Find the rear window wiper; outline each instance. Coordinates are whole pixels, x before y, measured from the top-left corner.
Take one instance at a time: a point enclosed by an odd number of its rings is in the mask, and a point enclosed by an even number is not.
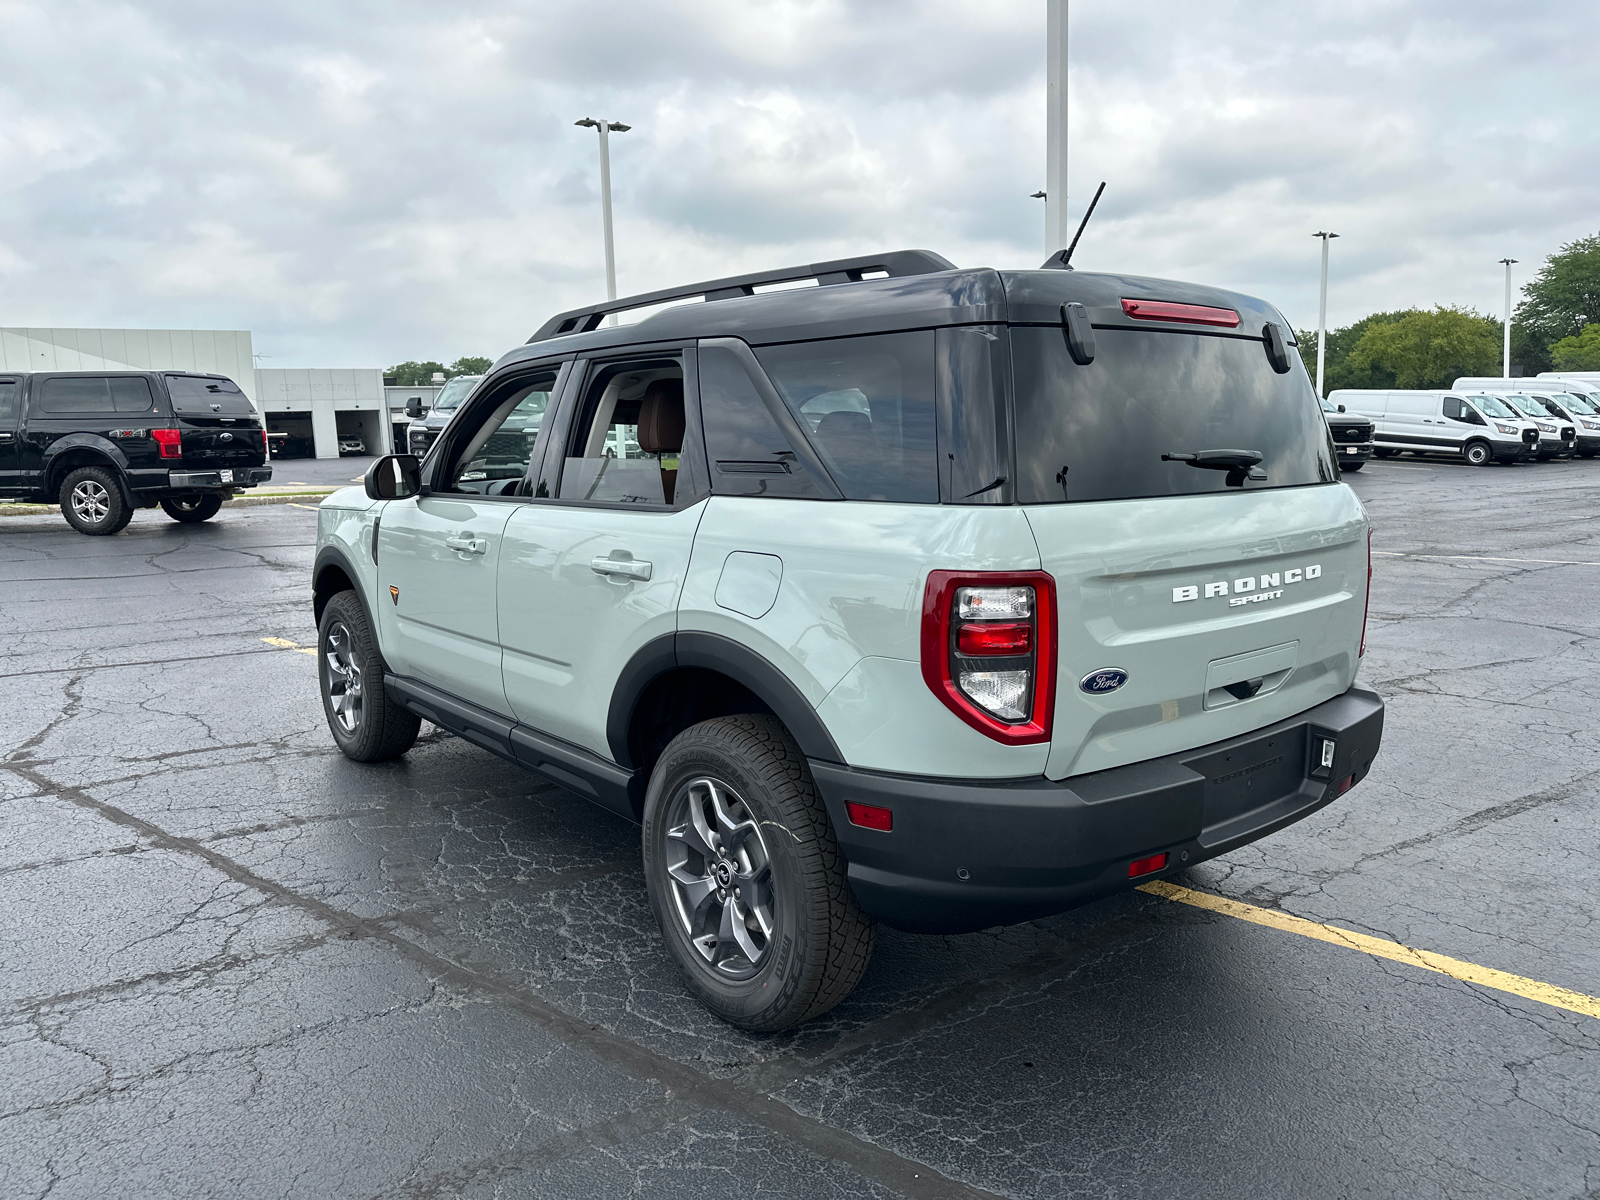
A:
[[[1260,451],[1237,449],[1214,449],[1195,452],[1164,453],[1161,457],[1163,461],[1182,462],[1194,468],[1227,471],[1226,486],[1242,488],[1246,480],[1261,482],[1269,478],[1259,465],[1263,460],[1263,455]]]

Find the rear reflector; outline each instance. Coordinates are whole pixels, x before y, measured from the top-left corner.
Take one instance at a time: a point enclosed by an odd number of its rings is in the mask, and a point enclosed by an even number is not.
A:
[[[1129,864],[1128,873],[1131,879],[1159,871],[1167,865],[1169,855],[1164,852],[1160,854],[1137,860]]]
[[[887,832],[892,830],[893,816],[892,809],[855,802],[847,802],[847,813],[852,824],[862,827]]]
[[[1123,298],[1120,302],[1125,315],[1138,319],[1221,326],[1235,329],[1240,323],[1240,316],[1235,310],[1171,302]]]
[[[1332,797],[1336,798],[1341,796],[1350,790],[1354,785],[1355,780],[1353,774],[1343,778],[1333,785],[1332,792]]]
[[[959,653],[974,656],[1017,655],[1030,653],[1032,644],[1030,623],[968,623],[959,627],[957,641]]]

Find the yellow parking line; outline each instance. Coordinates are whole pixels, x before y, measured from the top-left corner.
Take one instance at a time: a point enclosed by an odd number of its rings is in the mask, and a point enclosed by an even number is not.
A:
[[[301,508],[312,511],[317,511],[318,506],[311,506],[300,504],[293,502],[288,502],[288,506]]]
[[[268,637],[260,639],[265,643],[281,649],[286,649],[313,656],[317,655],[317,650],[313,647],[304,647],[293,641],[287,639],[272,637]]]
[[[1580,1014],[1600,1019],[1600,998],[1375,937],[1171,884],[1163,880],[1140,885],[1141,891],[1278,930],[1304,936],[1434,972]]]

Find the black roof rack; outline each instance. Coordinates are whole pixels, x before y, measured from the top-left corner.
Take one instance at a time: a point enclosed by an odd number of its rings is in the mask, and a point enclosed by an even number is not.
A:
[[[903,250],[740,275],[621,298],[560,313],[550,319],[529,339],[530,343],[557,336],[596,330],[607,315],[633,309],[703,296],[707,302],[754,295],[756,287],[815,278],[820,286],[861,281],[866,274],[881,272],[888,277],[912,276],[957,269],[941,255],[925,250]]]

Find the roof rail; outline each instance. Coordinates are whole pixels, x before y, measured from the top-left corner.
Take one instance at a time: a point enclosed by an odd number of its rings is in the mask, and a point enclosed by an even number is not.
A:
[[[891,278],[954,270],[955,266],[940,255],[927,250],[904,250],[745,274],[616,299],[563,312],[549,319],[529,340],[529,344],[556,336],[592,331],[610,314],[702,296],[707,302],[754,295],[756,287],[815,278],[820,286],[861,281],[865,274],[880,272]]]

